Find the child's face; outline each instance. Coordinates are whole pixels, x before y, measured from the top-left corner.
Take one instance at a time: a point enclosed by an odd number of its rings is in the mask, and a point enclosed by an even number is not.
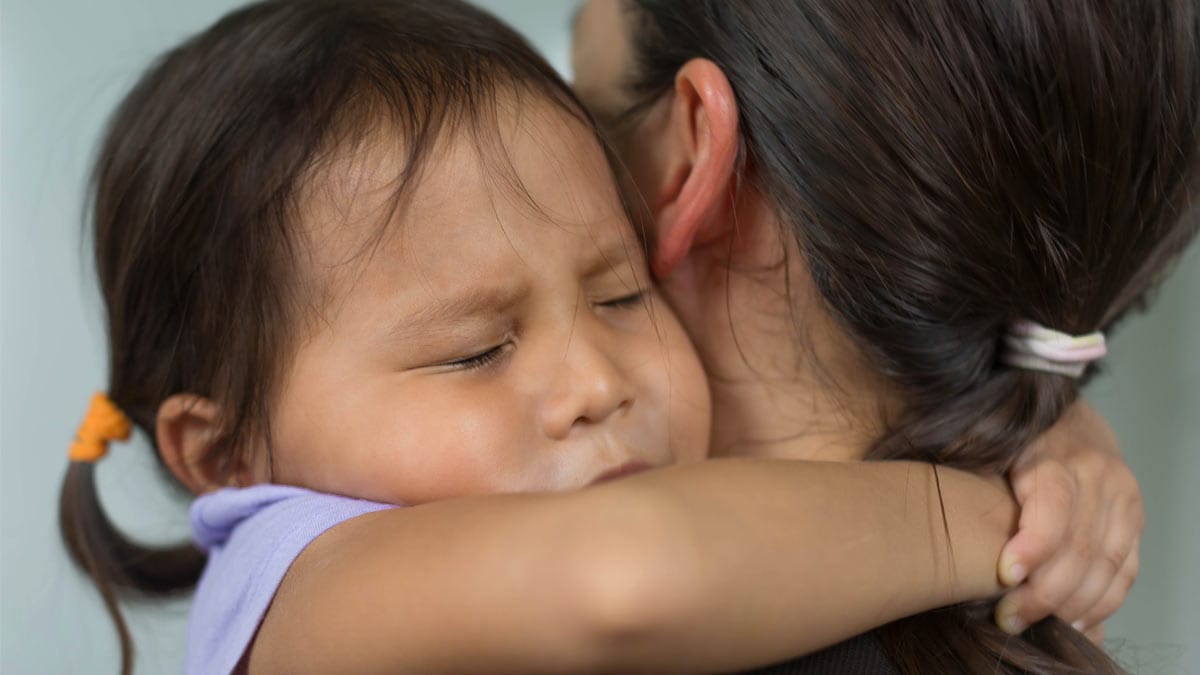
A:
[[[272,414],[273,480],[378,501],[413,504],[462,495],[578,488],[617,473],[700,459],[706,455],[710,420],[709,394],[699,361],[675,317],[652,289],[641,248],[622,210],[606,159],[588,130],[550,105],[528,103],[502,119],[502,140],[514,170],[530,195],[518,195],[482,157],[466,133],[439,144],[409,200],[387,220],[403,145],[384,132],[359,153],[347,153],[319,175],[301,209],[310,247],[301,265],[302,286],[321,299],[317,317],[306,323]]]

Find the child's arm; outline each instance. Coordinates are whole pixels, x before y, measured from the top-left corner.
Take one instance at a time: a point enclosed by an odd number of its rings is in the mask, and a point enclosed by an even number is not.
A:
[[[448,501],[366,515],[344,523],[318,538],[290,568],[262,625],[249,659],[250,673],[495,672],[547,673],[637,671],[668,672],[725,671],[774,662],[825,646],[891,620],[937,606],[996,594],[995,560],[1016,523],[1016,508],[1004,485],[966,473],[903,462],[838,464],[779,460],[718,460],[660,470],[571,493],[493,496]],[[938,478],[945,507],[945,523],[937,491]]]

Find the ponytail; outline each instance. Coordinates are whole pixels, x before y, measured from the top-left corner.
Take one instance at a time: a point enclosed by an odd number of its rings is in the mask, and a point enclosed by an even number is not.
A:
[[[872,448],[867,459],[915,459],[972,471],[1005,471],[1018,452],[1043,431],[1049,428],[1078,396],[1079,382],[1061,375],[1003,368],[985,371],[984,380],[962,397],[945,402],[940,408],[910,408],[896,427]],[[1004,675],[1030,673],[1096,675],[1121,675],[1126,672],[1077,630],[1053,615],[1032,626],[1017,637],[1007,634],[993,622],[996,601],[982,600],[940,609],[901,619],[877,630],[882,648],[900,673],[947,672],[988,672]]]
[[[105,513],[97,492],[94,462],[73,461],[69,464],[62,486],[59,505],[59,525],[63,541],[73,562],[92,579],[116,628],[121,648],[121,674],[128,675],[132,672],[134,650],[129,629],[119,606],[119,595],[126,591],[153,597],[163,597],[192,588],[198,580],[206,559],[206,555],[189,543],[163,548],[146,546],[130,539],[115,526]]]
[[[952,398],[929,396],[927,402],[917,395],[892,427],[867,453],[866,460],[910,460],[925,461],[974,472],[985,470],[1001,473],[1008,470],[1022,448],[1055,423],[1062,414],[1079,396],[1081,382],[1064,376],[1003,367],[988,367],[973,378],[953,368],[928,376],[927,380],[942,379],[943,383],[930,383],[930,388],[943,391],[952,387],[962,392]]]

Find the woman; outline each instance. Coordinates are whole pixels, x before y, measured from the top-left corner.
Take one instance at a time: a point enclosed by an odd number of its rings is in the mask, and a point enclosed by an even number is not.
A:
[[[834,459],[916,458],[973,469],[1002,470],[1011,467],[1023,442],[1058,418],[1079,393],[1075,377],[995,367],[1006,330],[1024,318],[1073,335],[1109,329],[1152,285],[1195,231],[1195,220],[1178,222],[1194,189],[1197,122],[1197,15],[1193,4],[967,2],[742,2],[662,0],[593,0],[577,16],[573,57],[577,91],[610,134],[645,207],[656,272],[699,349],[715,386],[715,453]],[[925,617],[880,634],[887,660],[907,672],[975,671],[1003,664],[1004,672],[1064,672],[1070,663],[1096,671],[1111,666],[1061,627],[1029,632],[1011,644],[973,611],[966,630],[953,629],[957,616]],[[1097,637],[1099,622],[1116,608],[1136,573],[1137,555],[1109,559],[1117,581],[1085,577],[1057,616]],[[1038,586],[1070,576],[1064,565],[1051,564],[999,605],[997,620],[1013,634],[1028,627],[1018,612],[1063,599],[1039,597]],[[1123,248],[1120,228],[1141,228]],[[1129,536],[1128,523],[1109,530],[1108,537]]]

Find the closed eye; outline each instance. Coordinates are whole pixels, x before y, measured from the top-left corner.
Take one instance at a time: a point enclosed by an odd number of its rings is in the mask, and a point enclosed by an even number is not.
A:
[[[632,294],[603,302],[598,303],[598,306],[619,309],[628,309],[640,306],[644,306],[647,292],[642,289]]]
[[[487,350],[470,356],[442,363],[441,366],[454,370],[475,370],[484,368],[495,363],[503,357],[506,349],[510,343],[503,343]]]

